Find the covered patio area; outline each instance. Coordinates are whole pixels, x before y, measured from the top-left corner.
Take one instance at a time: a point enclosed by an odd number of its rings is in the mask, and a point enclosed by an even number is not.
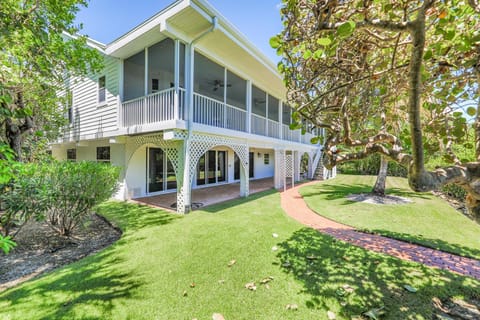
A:
[[[203,207],[233,199],[239,198],[240,183],[223,184],[214,186],[192,189],[192,211]],[[176,192],[135,199],[134,201],[145,204],[163,208],[170,210],[176,210]],[[250,194],[255,193],[274,188],[274,179],[272,178],[259,179],[255,180],[250,180],[249,185]]]

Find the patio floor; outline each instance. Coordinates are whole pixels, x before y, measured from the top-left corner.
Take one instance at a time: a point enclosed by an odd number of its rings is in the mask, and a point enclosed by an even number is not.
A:
[[[235,199],[240,197],[240,184],[238,181],[237,183],[225,184],[209,187],[205,187],[194,189],[192,189],[192,210],[198,209],[207,206],[229,200]],[[163,208],[171,210],[175,210],[176,206],[176,192],[135,199],[136,202]],[[271,178],[267,178],[254,180],[250,180],[249,185],[250,194],[274,188],[274,181],[272,176]]]

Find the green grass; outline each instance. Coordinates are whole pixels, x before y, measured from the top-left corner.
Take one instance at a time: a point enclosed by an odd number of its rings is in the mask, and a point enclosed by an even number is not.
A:
[[[300,192],[311,209],[324,216],[345,224],[361,229],[388,236],[394,238],[401,239],[465,256],[480,259],[480,226],[451,207],[443,200],[428,193],[416,193],[410,190],[406,178],[387,177],[387,194],[397,195],[409,198],[413,202],[409,204],[397,205],[379,205],[353,202],[344,197],[350,194],[370,192],[374,184],[376,177],[372,176],[346,175],[339,175],[334,179],[301,188]]]
[[[370,252],[341,242],[302,226],[285,215],[279,205],[279,193],[268,191],[250,197],[206,208],[183,217],[136,205],[113,202],[102,205],[99,211],[126,231],[117,243],[99,253],[0,294],[0,319],[211,319],[214,312],[221,313],[228,319],[327,319],[327,311],[332,310],[339,319],[348,319],[374,307],[385,306],[386,312],[384,319],[432,319],[432,297],[446,299],[451,296],[480,299],[480,281]],[[244,285],[252,280],[257,283],[257,291],[247,290]],[[403,288],[406,283],[418,289],[418,293],[410,293]],[[260,280],[270,276],[274,278],[267,286],[260,284]],[[348,293],[340,288],[347,284],[355,291]],[[298,304],[298,310],[286,310],[288,304]],[[232,258],[237,261],[233,266],[227,267]],[[272,246],[278,246],[278,251],[272,251]]]

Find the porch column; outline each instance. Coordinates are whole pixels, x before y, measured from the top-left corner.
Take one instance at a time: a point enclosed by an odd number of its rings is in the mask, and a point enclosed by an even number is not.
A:
[[[187,213],[191,211],[191,181],[190,176],[191,170],[191,166],[190,139],[185,139],[183,144],[183,148],[180,154],[182,158],[179,162],[183,164],[182,168],[179,168],[179,178],[177,183],[180,182],[180,185],[177,186],[177,212],[183,214]]]
[[[276,189],[280,189],[284,187],[285,177],[285,150],[279,149],[275,149],[274,160],[274,186]]]
[[[243,197],[248,197],[249,195],[249,159],[248,155],[249,149],[248,145],[245,145],[245,150],[244,154],[247,156],[245,158],[241,157],[239,157],[240,162],[241,160],[240,171],[240,196]]]
[[[247,80],[247,89],[246,94],[247,92],[246,115],[246,132],[250,133],[251,131],[251,125],[252,105],[252,84],[250,80]]]
[[[294,151],[293,154],[293,158],[294,176],[294,180],[296,181],[300,181],[300,166],[302,154],[300,151]]]

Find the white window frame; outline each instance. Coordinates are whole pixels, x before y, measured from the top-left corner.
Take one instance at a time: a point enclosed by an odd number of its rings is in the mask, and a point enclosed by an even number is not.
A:
[[[102,106],[107,104],[107,91],[106,75],[102,75],[98,77],[97,84],[97,100],[98,106]],[[100,81],[103,77],[104,86],[102,88],[100,85]],[[101,92],[103,88],[103,94],[104,100],[100,100],[101,96]]]

